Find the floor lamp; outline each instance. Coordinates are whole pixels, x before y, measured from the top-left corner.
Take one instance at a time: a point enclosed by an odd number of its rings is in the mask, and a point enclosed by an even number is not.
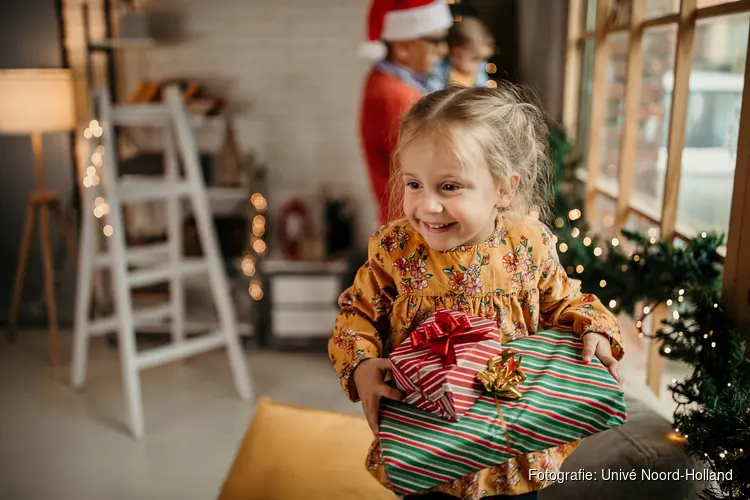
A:
[[[20,307],[24,277],[35,225],[38,218],[50,337],[50,353],[53,364],[59,364],[59,337],[54,281],[54,272],[50,238],[49,215],[55,216],[73,256],[76,251],[76,239],[75,234],[62,212],[58,194],[46,188],[43,161],[42,134],[72,131],[75,125],[72,76],[68,70],[58,69],[20,69],[16,70],[0,70],[0,134],[23,135],[31,137],[36,177],[36,188],[28,199],[21,241],[17,271],[9,318],[10,336],[14,337]]]

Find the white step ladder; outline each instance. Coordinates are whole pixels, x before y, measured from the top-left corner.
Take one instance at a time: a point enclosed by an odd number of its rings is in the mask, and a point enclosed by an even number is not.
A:
[[[236,330],[236,316],[214,228],[194,137],[178,89],[167,88],[165,104],[112,106],[107,89],[97,90],[97,104],[104,148],[101,184],[83,189],[82,227],[79,257],[72,369],[72,385],[79,390],[85,383],[89,341],[91,337],[117,331],[126,404],[131,432],[138,439],[145,433],[139,371],[225,346],[237,391],[242,399],[249,399],[254,392]],[[146,181],[125,182],[118,178],[114,129],[115,125],[130,126],[162,126],[165,133],[165,176]],[[168,243],[127,249],[123,205],[163,199],[167,203]],[[186,339],[184,334],[185,316],[183,277],[207,273],[218,316],[219,330],[202,336]],[[112,317],[89,319],[94,273],[105,268],[111,269],[116,314]],[[156,321],[171,319],[172,344],[138,353],[135,343],[136,327]],[[192,203],[203,257],[191,260],[183,256],[182,245],[181,203],[185,197]],[[169,281],[169,303],[134,311],[131,295],[131,289]],[[93,211],[96,204],[102,205],[102,197],[108,210],[107,253],[100,253],[97,248],[101,225]],[[182,162],[184,177],[179,174],[178,149]]]

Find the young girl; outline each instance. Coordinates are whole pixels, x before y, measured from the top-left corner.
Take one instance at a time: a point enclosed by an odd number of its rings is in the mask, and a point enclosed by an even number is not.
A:
[[[495,44],[493,36],[487,28],[477,17],[464,17],[462,21],[454,23],[448,32],[446,41],[448,46],[448,56],[437,64],[427,84],[429,91],[439,90],[449,86],[460,86],[469,87],[474,86],[485,87],[489,79],[487,72],[485,68],[487,61],[495,52]]]
[[[595,296],[580,293],[580,282],[568,278],[558,260],[553,233],[537,220],[548,212],[550,166],[546,150],[547,134],[542,113],[512,88],[453,88],[425,95],[402,120],[394,169],[394,200],[401,200],[400,218],[380,228],[370,239],[368,260],[359,271],[352,286],[340,296],[340,310],[328,351],[348,397],[355,402],[360,400],[371,429],[377,435],[379,400],[384,397],[399,400],[403,395],[385,383],[390,349],[399,345],[436,307],[446,307],[497,320],[502,343],[524,337],[542,329],[558,326],[571,327],[583,340],[583,360],[588,363],[595,354],[619,381],[618,361],[623,354],[617,320]],[[439,498],[446,496],[474,499],[496,496],[524,495],[516,498],[536,498],[536,491],[548,486],[528,470],[557,471],[565,458],[576,448],[578,442],[518,457],[436,488],[424,497]],[[384,479],[378,447],[374,445],[370,462],[377,475]]]

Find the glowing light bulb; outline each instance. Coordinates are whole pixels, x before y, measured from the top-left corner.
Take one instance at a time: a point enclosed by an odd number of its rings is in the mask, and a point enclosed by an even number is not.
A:
[[[619,244],[619,239],[617,238],[613,238],[611,242],[613,247],[617,247]]]
[[[646,306],[643,309],[643,313],[644,315],[648,315],[650,312],[650,307]]]
[[[564,220],[560,217],[559,217],[555,219],[555,224],[557,228],[562,228],[564,224]]]
[[[584,266],[579,264],[576,268],[576,272],[579,274],[583,273],[584,271]]]
[[[664,353],[668,354],[671,353],[671,348],[669,347],[665,347],[664,349]]]
[[[611,308],[615,308],[617,303],[616,304],[616,300],[612,299],[611,301],[610,299],[609,306]]]
[[[112,236],[113,232],[113,228],[111,225],[107,224],[108,225],[104,226],[103,231],[104,235],[108,237]]]
[[[606,280],[601,280],[599,284],[601,288],[602,288],[606,287],[607,283]]]
[[[258,239],[254,242],[253,242],[252,246],[256,253],[261,254],[265,252],[267,248],[266,244],[262,239]]]
[[[568,245],[566,243],[562,242],[559,246],[559,250],[561,253],[565,253],[568,249]]]
[[[257,282],[252,282],[248,290],[251,297],[255,300],[261,300],[263,296],[263,292],[261,287],[260,286]]]
[[[577,228],[574,228],[571,232],[571,236],[575,238],[576,238],[579,236],[580,232],[581,231]]]

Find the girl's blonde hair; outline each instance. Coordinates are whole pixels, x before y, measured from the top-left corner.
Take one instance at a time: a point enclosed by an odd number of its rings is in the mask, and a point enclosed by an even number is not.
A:
[[[509,215],[524,216],[537,215],[543,222],[549,219],[552,190],[552,170],[548,152],[548,129],[545,116],[539,107],[533,103],[532,96],[523,87],[503,84],[495,88],[470,88],[452,87],[426,95],[402,118],[392,167],[390,219],[403,217],[403,200],[404,188],[401,176],[400,153],[416,138],[430,137],[439,140],[447,140],[445,144],[463,165],[477,162],[484,163],[493,177],[510,188],[509,179],[513,172],[519,173],[520,179],[511,203],[506,210]]]

